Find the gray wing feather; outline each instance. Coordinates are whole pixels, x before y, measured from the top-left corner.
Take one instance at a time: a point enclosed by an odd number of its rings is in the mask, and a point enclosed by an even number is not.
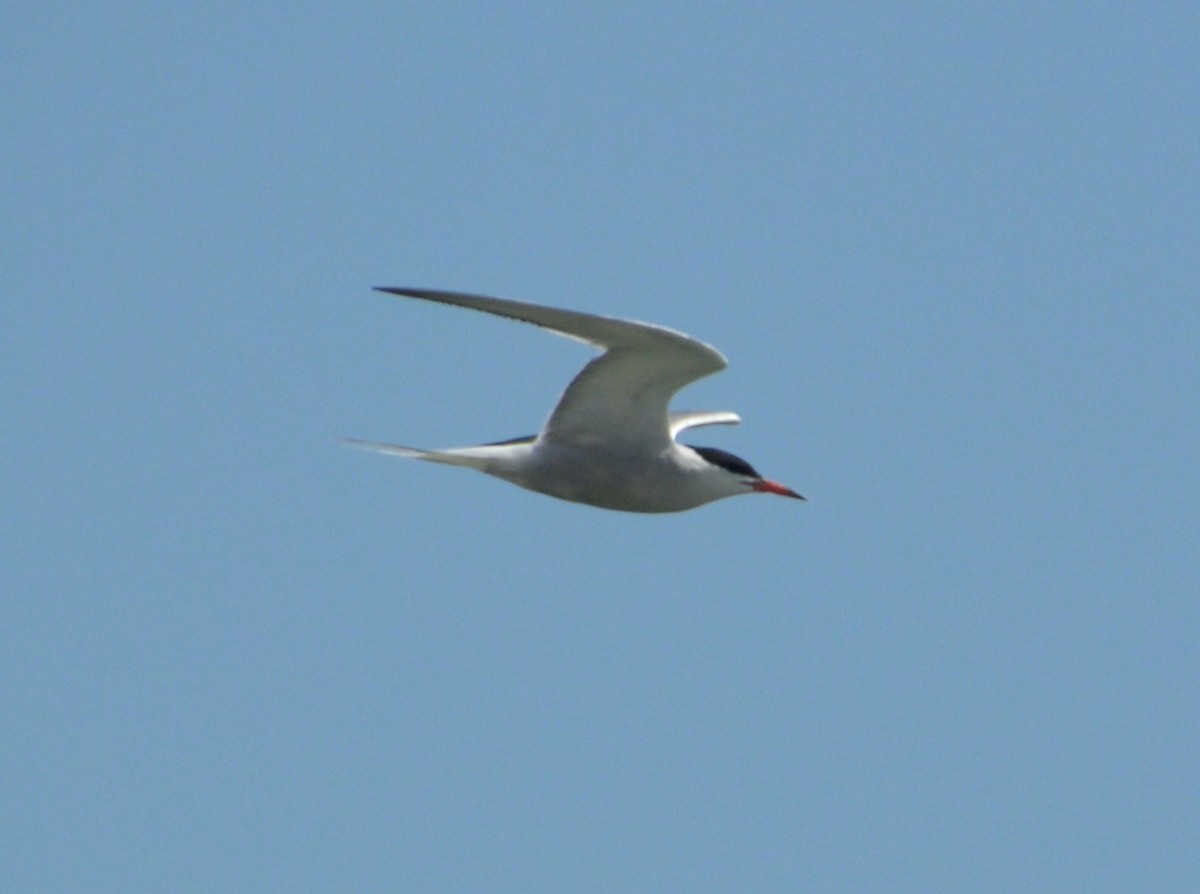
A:
[[[667,407],[674,394],[688,383],[726,368],[727,360],[717,349],[684,334],[661,326],[480,295],[434,290],[381,287],[379,291],[473,309],[526,322],[604,349],[604,353],[587,364],[570,383],[542,429],[541,438],[567,444],[587,446],[617,442],[655,444],[670,442],[675,431],[693,425],[735,421],[725,417],[679,426],[668,422]]]

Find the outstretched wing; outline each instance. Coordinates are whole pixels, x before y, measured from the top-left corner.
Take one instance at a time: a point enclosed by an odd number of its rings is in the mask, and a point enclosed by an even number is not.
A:
[[[656,325],[605,317],[527,303],[455,292],[400,288],[380,288],[379,291],[474,309],[533,324],[603,349],[604,353],[590,362],[570,383],[542,429],[541,438],[559,443],[589,446],[622,443],[649,446],[668,443],[678,429],[704,423],[693,421],[679,427],[668,423],[667,407],[674,394],[688,383],[726,368],[727,361],[717,349],[679,332]],[[710,423],[735,421],[727,417],[711,418],[713,414],[702,414]]]
[[[741,418],[736,413],[729,411],[688,411],[686,412],[673,412],[668,414],[668,424],[671,438],[676,438],[680,432],[691,428],[718,424],[729,425],[735,425],[741,423]]]

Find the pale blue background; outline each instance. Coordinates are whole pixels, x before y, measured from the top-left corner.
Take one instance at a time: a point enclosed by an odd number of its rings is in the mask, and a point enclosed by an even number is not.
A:
[[[1191,4],[206,4],[12,4],[0,16],[2,487],[0,846],[4,891],[823,892],[1200,891],[1200,475],[1200,162],[1200,12]],[[346,434],[436,447],[531,433],[588,351],[525,326],[370,292],[378,284],[458,288],[661,322],[717,344],[732,367],[684,393],[677,407],[738,410],[743,427],[692,432],[692,442],[728,448],[811,498],[810,504],[748,496],[679,516],[637,517],[557,502],[468,472],[367,455],[338,445]]]

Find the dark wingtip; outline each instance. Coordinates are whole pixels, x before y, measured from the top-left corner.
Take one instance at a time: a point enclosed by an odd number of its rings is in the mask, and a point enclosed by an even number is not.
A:
[[[448,294],[435,290],[406,287],[376,286],[372,290],[384,293],[405,297],[410,297],[431,300],[441,300],[441,296]]]

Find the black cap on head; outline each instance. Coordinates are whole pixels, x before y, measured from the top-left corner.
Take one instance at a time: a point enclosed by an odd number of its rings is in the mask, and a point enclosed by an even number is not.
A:
[[[754,479],[761,479],[762,477],[748,462],[737,456],[721,449],[710,447],[692,447],[693,450],[710,463],[723,469],[733,474]]]

